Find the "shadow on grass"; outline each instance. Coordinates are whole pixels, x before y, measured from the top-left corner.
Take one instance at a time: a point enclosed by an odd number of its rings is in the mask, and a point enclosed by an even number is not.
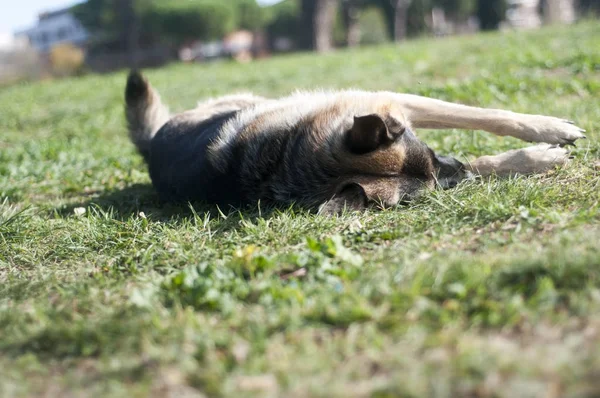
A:
[[[77,217],[77,209],[84,208],[88,211],[92,209],[97,209],[105,213],[110,213],[112,218],[122,221],[138,216],[143,212],[145,216],[152,220],[176,224],[184,219],[194,217],[222,218],[226,225],[228,220],[236,226],[241,218],[253,220],[260,218],[270,218],[279,208],[272,206],[248,206],[239,208],[231,206],[224,206],[220,207],[202,202],[188,202],[174,203],[162,201],[155,192],[151,184],[134,184],[123,189],[104,192],[97,196],[81,202],[72,204],[55,209],[56,213],[65,218]]]

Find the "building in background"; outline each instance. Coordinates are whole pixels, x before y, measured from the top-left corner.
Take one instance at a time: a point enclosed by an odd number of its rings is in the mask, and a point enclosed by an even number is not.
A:
[[[17,36],[26,36],[33,47],[43,53],[47,53],[55,46],[59,44],[70,44],[79,47],[84,47],[88,39],[89,35],[83,26],[74,16],[69,8],[59,10],[40,14],[36,26],[17,33]]]

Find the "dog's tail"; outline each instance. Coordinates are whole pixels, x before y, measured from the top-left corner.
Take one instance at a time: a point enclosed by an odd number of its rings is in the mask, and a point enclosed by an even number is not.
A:
[[[128,77],[125,92],[125,110],[129,131],[130,138],[147,162],[150,155],[150,142],[155,134],[169,119],[169,111],[162,103],[159,95],[151,86],[145,77],[137,71],[131,71]]]

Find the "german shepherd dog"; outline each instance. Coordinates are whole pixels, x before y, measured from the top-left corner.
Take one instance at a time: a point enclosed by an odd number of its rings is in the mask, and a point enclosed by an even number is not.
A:
[[[130,137],[147,163],[153,184],[161,199],[169,201],[201,201],[221,205],[241,205],[259,202],[286,205],[294,203],[328,214],[338,213],[345,209],[358,210],[374,204],[386,207],[410,200],[434,186],[453,187],[470,172],[482,175],[543,172],[566,161],[569,153],[562,147],[585,137],[582,130],[569,121],[558,118],[465,106],[413,95],[384,92],[349,91],[296,93],[276,101],[248,94],[228,96],[200,103],[195,109],[171,116],[156,92],[139,72],[131,71],[125,90],[126,114]],[[414,135],[413,128],[445,129],[480,129],[501,136],[512,136],[526,141],[553,144],[526,148],[494,156],[484,156],[466,165],[450,157],[438,156]]]

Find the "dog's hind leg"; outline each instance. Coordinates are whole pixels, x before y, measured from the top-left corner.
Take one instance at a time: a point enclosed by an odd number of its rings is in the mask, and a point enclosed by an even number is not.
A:
[[[406,94],[382,93],[383,96],[389,95],[388,100],[402,107],[407,120],[415,127],[438,129],[451,128],[463,129],[482,130],[501,136],[512,136],[526,141],[565,145],[572,144],[578,139],[585,138],[584,130],[575,125],[570,121],[554,117],[524,114],[495,109],[487,109],[456,104],[419,96]]]

